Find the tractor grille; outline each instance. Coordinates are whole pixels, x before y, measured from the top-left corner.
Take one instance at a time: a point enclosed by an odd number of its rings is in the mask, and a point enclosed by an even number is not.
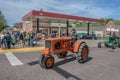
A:
[[[45,47],[51,49],[51,41],[47,40],[45,42]]]

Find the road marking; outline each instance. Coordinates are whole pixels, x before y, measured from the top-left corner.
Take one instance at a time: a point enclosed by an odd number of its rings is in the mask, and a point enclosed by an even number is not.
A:
[[[12,52],[9,52],[5,53],[5,54],[8,60],[12,66],[22,65],[23,64]]]

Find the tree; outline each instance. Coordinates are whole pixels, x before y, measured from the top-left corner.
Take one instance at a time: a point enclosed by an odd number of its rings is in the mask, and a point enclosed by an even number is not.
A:
[[[6,20],[4,15],[0,9],[0,32],[6,28],[9,27],[6,23]]]
[[[104,18],[105,24],[105,25],[110,21],[114,19],[110,18]]]

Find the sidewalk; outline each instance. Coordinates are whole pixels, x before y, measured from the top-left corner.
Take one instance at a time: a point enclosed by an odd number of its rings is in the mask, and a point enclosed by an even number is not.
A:
[[[45,40],[40,40],[42,41],[39,41],[37,46],[35,47],[27,47],[27,46],[23,48],[18,44],[15,45],[15,48],[3,50],[0,49],[0,52],[4,52],[2,53],[10,51],[13,52],[18,52],[31,51],[39,51],[44,49],[45,42],[43,41]]]
[[[24,48],[19,48],[11,49],[1,50],[0,48],[0,52],[4,52],[2,53],[10,51],[13,52],[18,52],[31,51],[39,51],[44,49],[44,47],[28,47]]]

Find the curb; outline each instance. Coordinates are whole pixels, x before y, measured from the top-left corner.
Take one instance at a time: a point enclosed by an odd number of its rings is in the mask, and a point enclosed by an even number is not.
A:
[[[22,48],[12,49],[0,50],[0,52],[10,52],[8,51],[14,52],[18,52],[31,51],[39,51],[44,49],[44,47],[33,47],[31,48]]]

